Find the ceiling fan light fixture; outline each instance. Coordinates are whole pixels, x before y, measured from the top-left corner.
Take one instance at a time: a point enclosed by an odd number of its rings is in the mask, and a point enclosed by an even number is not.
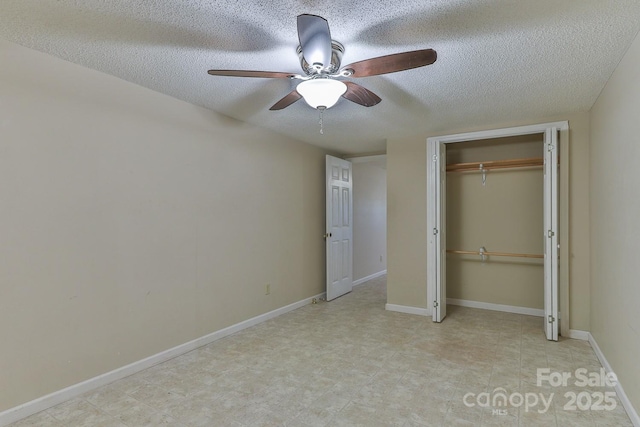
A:
[[[325,78],[319,78],[304,81],[297,85],[296,90],[304,99],[308,105],[315,109],[322,107],[326,108],[330,108],[336,104],[339,99],[347,90],[346,84],[341,81]]]

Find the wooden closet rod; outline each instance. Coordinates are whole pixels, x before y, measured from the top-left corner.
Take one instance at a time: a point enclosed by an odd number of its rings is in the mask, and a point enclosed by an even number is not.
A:
[[[531,254],[508,253],[506,252],[491,252],[487,251],[483,252],[477,251],[452,250],[451,250],[446,250],[447,253],[458,254],[485,256],[513,257],[528,258],[536,258],[543,259],[545,255]]]
[[[478,171],[494,169],[519,168],[544,166],[544,158],[526,158],[522,159],[516,159],[492,161],[449,164],[446,168],[447,172],[452,171]]]

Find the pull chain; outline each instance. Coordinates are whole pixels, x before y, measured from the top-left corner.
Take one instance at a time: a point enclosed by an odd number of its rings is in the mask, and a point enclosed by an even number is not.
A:
[[[319,111],[319,120],[320,130],[320,134],[324,135],[323,128],[323,113],[326,108],[327,107],[320,106],[317,108]]]

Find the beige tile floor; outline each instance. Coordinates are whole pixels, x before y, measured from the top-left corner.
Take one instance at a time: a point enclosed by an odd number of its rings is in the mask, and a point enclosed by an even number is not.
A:
[[[584,393],[581,403],[585,406],[595,393],[612,392],[610,388],[595,387],[579,388],[571,381],[564,387],[536,386],[536,368],[548,368],[553,372],[573,372],[580,367],[596,373],[601,366],[587,342],[567,339],[548,343],[542,334],[542,318],[450,306],[447,318],[441,325],[423,317],[385,311],[386,276],[356,287],[352,293],[331,302],[307,306],[233,335],[18,422],[14,426],[204,426],[557,426],[632,426],[616,396],[614,410],[565,410],[566,393]],[[515,404],[500,408],[502,413],[494,413],[491,408],[465,405],[464,397],[469,393],[494,395],[501,386]],[[519,395],[532,397],[533,393],[548,400],[554,392],[548,411],[542,413],[542,404],[532,408],[518,407]],[[467,396],[467,403],[478,402],[472,397]]]

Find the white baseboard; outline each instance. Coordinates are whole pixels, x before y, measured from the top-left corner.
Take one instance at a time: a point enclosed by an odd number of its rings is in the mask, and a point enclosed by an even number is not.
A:
[[[10,409],[0,412],[0,427],[2,427],[42,411],[105,385],[166,361],[245,329],[312,303],[313,298],[320,299],[325,297],[325,292],[288,305],[252,318],[196,339],[103,374],[44,396]]]
[[[616,392],[628,416],[635,427],[640,427],[640,417],[623,389],[622,384],[618,381],[615,387]],[[601,363],[607,373],[614,372],[597,343],[594,337],[588,332],[588,340],[590,344]]]
[[[567,338],[568,338],[587,341],[589,340],[590,333],[588,331],[576,330],[570,329]]]
[[[544,310],[525,307],[513,306],[498,304],[474,301],[458,299],[447,298],[447,304],[475,308],[519,314],[544,317]]]
[[[353,287],[364,283],[368,281],[384,275],[388,273],[386,269],[381,271],[362,278],[354,281],[352,283]]]
[[[388,311],[392,311],[410,314],[425,316],[433,316],[429,309],[416,307],[391,304],[387,303],[384,308]]]

